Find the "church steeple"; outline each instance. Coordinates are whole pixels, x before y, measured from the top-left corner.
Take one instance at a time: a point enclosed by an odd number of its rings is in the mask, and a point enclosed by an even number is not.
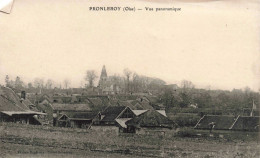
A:
[[[101,73],[100,79],[103,78],[107,78],[107,74],[106,70],[105,65],[103,65]]]
[[[104,87],[104,85],[107,79],[107,74],[106,70],[105,65],[103,65],[100,77],[99,84],[100,87]]]

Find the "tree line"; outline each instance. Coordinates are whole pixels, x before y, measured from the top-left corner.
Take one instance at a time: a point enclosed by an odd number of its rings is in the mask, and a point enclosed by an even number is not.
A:
[[[195,109],[207,109],[211,111],[230,111],[238,113],[246,109],[251,109],[254,103],[259,110],[259,93],[251,90],[250,88],[246,87],[243,89],[233,89],[232,91],[222,90],[215,90],[197,89],[193,86],[189,87],[185,86],[181,86],[179,89],[175,90],[168,88],[164,88],[162,95],[160,96],[160,100],[159,102],[165,105],[166,109],[174,111],[179,108],[188,109],[186,108],[194,109],[190,111],[199,111]]]

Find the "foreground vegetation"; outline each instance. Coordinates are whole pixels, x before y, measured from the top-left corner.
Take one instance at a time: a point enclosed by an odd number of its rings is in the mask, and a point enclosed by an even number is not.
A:
[[[27,157],[72,157],[72,155],[78,157],[83,157],[91,155],[93,157],[176,157],[259,157],[260,145],[258,141],[259,138],[257,134],[244,133],[245,137],[250,137],[250,139],[239,139],[243,134],[241,132],[239,137],[227,139],[227,137],[219,138],[219,133],[212,137],[210,137],[208,131],[204,131],[201,136],[197,135],[199,132],[188,129],[181,129],[178,131],[173,131],[163,136],[161,135],[147,135],[123,134],[117,135],[112,132],[98,132],[90,130],[61,128],[55,127],[42,126],[24,125],[9,123],[2,123],[0,126],[0,137],[1,153],[3,157],[14,157],[18,156]]]

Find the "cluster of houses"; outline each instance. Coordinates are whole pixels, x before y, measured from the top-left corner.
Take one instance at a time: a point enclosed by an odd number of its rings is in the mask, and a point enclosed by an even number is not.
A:
[[[164,132],[177,127],[176,123],[167,117],[163,105],[158,105],[158,98],[154,96],[144,94],[134,95],[116,94],[118,95],[101,95],[63,94],[27,94],[23,91],[18,94],[8,87],[0,86],[0,122],[13,122],[25,124],[44,125],[72,128],[82,128],[94,130],[111,131],[126,133],[135,133],[142,134],[152,132]],[[259,131],[259,116],[234,116],[212,115],[204,115],[198,122],[195,127],[195,129],[209,130],[220,130]]]
[[[156,98],[152,96],[114,95],[106,95],[90,96],[74,95],[58,94],[51,96],[47,94],[38,94],[32,95],[31,93],[28,97],[24,91],[18,95],[10,88],[1,86],[0,91],[0,114],[2,122],[15,122],[39,125],[47,125],[72,128],[81,128],[106,131],[110,130],[118,132],[133,133],[143,133],[145,128],[146,130],[161,131],[169,130],[177,126],[174,122],[168,118],[164,109],[154,109],[153,104]]]

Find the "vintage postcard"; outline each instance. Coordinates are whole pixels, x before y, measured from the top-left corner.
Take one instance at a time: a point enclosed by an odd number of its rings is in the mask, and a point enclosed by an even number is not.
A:
[[[139,157],[232,158],[260,158],[259,124],[260,116],[260,0],[255,0],[0,0],[0,157],[112,157]]]

